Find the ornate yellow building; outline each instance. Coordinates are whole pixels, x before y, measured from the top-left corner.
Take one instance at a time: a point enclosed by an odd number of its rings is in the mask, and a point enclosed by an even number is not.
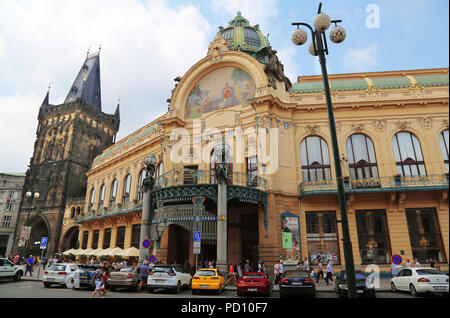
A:
[[[168,112],[110,147],[95,159],[88,173],[86,202],[82,214],[77,217],[80,248],[141,247],[139,239],[142,214],[142,181],[145,173],[143,160],[150,152],[158,157],[155,188],[152,192],[152,207],[154,214],[152,225],[153,254],[162,262],[183,263],[188,259],[194,264],[193,235],[197,225],[193,198],[200,197],[201,259],[216,259],[217,222],[227,222],[226,253],[228,262],[249,259],[253,261],[260,259],[270,266],[281,257],[289,261],[307,257],[313,262],[321,255],[322,260],[332,259],[337,268],[344,264],[341,226],[322,76],[302,76],[293,84],[284,76],[283,69],[269,43],[257,26],[251,26],[239,13],[226,28],[221,28],[209,48],[207,56],[198,62],[182,77],[173,92]],[[435,258],[448,269],[449,246],[448,169],[448,101],[449,68],[329,75],[345,182],[350,233],[356,265],[378,264],[384,270],[390,270],[391,256],[398,253],[406,259],[418,258],[421,263]],[[226,142],[228,168],[226,218],[217,219],[216,145],[222,136]],[[72,226],[68,224],[63,231],[63,238]]]

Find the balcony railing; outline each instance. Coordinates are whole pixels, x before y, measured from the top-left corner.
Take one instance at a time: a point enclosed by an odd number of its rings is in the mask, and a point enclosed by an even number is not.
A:
[[[396,176],[362,179],[344,179],[344,188],[347,193],[387,192],[410,191],[448,190],[448,174],[443,174],[439,175],[419,176],[409,176],[405,177],[401,176]],[[337,185],[336,180],[316,180],[318,181],[306,182],[300,182],[300,196],[305,196],[319,194],[333,194],[337,193]]]
[[[183,168],[176,168],[169,171],[156,178],[155,183],[155,189],[165,188],[175,186],[194,184],[217,184],[217,179],[215,176],[214,171],[208,170],[200,170],[187,168],[181,167]],[[229,174],[228,179],[228,185],[234,185],[250,187],[265,191],[267,187],[267,180],[261,177],[239,172],[234,172]]]
[[[81,215],[76,218],[76,222],[83,222],[103,218],[121,214],[138,211],[142,209],[142,205],[143,201],[136,200],[124,204],[120,203],[113,207],[106,208],[106,207],[100,210],[94,210],[90,211],[83,215]]]

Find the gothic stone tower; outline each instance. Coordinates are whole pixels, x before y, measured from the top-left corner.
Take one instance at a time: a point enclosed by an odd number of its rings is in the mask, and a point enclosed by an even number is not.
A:
[[[31,236],[22,254],[40,255],[39,245],[33,244],[42,237],[48,237],[47,255],[52,255],[58,251],[66,202],[70,199],[85,196],[87,180],[86,174],[94,158],[115,142],[115,137],[119,128],[120,118],[118,105],[114,115],[106,114],[101,110],[101,95],[99,53],[88,55],[70,90],[64,103],[60,105],[50,105],[48,92],[40,108],[38,119],[37,138],[35,142],[33,156],[30,161],[23,190],[19,217],[16,228],[15,247],[17,251],[21,227],[27,223],[32,227]],[[25,195],[27,191],[38,191],[40,195],[38,199],[29,200]]]

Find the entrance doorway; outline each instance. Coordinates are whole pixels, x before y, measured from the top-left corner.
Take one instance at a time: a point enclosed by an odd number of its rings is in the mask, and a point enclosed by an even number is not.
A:
[[[189,247],[190,239],[190,232],[183,228],[177,225],[171,224],[168,229],[169,230],[167,260],[168,264],[179,264],[184,265],[189,258],[189,254],[190,246]]]
[[[40,242],[41,238],[44,237],[49,237],[49,232],[46,224],[44,220],[40,217],[38,217],[38,219],[34,221],[32,221],[31,226],[32,228],[30,236],[26,247],[26,251],[24,255],[37,255],[35,256],[41,255],[42,250],[40,248],[40,244],[35,244],[35,242]],[[44,250],[44,256],[47,251],[47,249]]]
[[[258,250],[259,239],[258,226],[258,213],[252,213],[250,214],[245,214],[241,215],[242,235],[242,254],[243,260],[250,260],[251,264],[255,264],[258,260],[259,255]]]

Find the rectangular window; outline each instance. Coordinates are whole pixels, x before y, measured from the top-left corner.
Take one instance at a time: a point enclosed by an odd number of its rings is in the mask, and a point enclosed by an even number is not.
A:
[[[83,234],[82,249],[87,249],[89,235],[89,231],[84,231]]]
[[[446,262],[446,258],[441,235],[435,209],[433,208],[418,208],[416,209],[406,209],[406,214],[412,249],[413,257],[418,259],[419,263],[427,262],[428,264],[430,258],[437,260],[441,263]]]
[[[257,157],[251,157],[247,158],[247,176],[248,174],[247,186],[249,186],[253,187],[258,185],[257,179],[258,175],[258,168]]]
[[[11,227],[12,220],[12,216],[4,216],[3,222],[3,226],[4,228],[8,228]]]
[[[340,264],[339,242],[338,238],[336,218],[336,211],[327,211],[325,212],[321,211],[313,212],[306,212],[307,239],[308,251],[308,255],[311,263],[317,262],[320,260],[323,264],[330,260],[335,264]]]
[[[385,210],[365,210],[359,211],[355,211],[360,253],[362,264],[387,264],[391,262],[391,250],[387,223],[386,212]]]
[[[99,232],[99,230],[94,230],[93,235],[92,249],[94,249],[94,250],[98,248]]]
[[[13,211],[15,208],[15,203],[7,203],[6,206],[6,211]]]
[[[136,248],[139,249],[140,247],[140,238],[141,224],[134,224],[132,228],[132,244],[131,246]]]
[[[117,228],[116,246],[123,249],[124,248],[125,234],[126,230],[125,226],[121,226]]]
[[[110,247],[111,235],[111,228],[108,228],[104,230],[104,234],[103,249],[106,249]]]
[[[197,184],[197,176],[196,172],[198,171],[198,166],[187,166],[185,167],[184,168],[184,180],[183,184]]]

